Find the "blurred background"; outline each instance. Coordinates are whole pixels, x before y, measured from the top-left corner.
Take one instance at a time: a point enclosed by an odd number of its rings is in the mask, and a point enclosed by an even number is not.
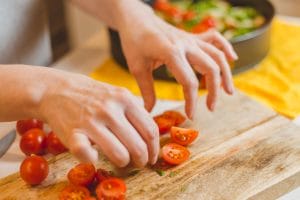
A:
[[[52,0],[48,0],[47,7],[48,5],[48,10],[51,16],[49,20],[51,32],[52,43],[54,59],[56,60],[67,52],[68,50],[73,49],[79,46],[90,37],[101,29],[105,27],[101,22],[88,14],[84,12],[77,7],[73,5],[70,1]],[[296,16],[300,17],[300,0],[270,0],[274,5],[276,9],[277,14],[291,16]]]

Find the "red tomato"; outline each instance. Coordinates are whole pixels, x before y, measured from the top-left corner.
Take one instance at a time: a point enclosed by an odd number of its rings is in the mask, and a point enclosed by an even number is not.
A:
[[[70,185],[68,185],[61,191],[59,196],[59,200],[92,200],[92,198],[88,189],[84,187],[80,186]]]
[[[196,33],[201,33],[206,31],[210,29],[211,28],[212,28],[216,27],[216,23],[213,17],[209,16],[205,18],[199,23],[199,24],[192,28],[191,32]]]
[[[93,164],[87,163],[82,163],[77,165],[69,171],[67,176],[71,184],[82,186],[87,186],[91,184],[94,181],[96,173],[96,170]]]
[[[96,198],[94,197],[89,196],[91,197],[87,197],[83,200],[96,200]]]
[[[185,146],[186,146],[192,143],[198,136],[198,131],[190,129],[182,128],[173,126],[171,129],[170,133],[171,135],[171,140],[175,143]]]
[[[47,152],[48,152],[54,155],[57,155],[67,151],[67,148],[61,143],[59,139],[54,132],[50,132],[47,136],[46,142],[47,148]]]
[[[187,148],[178,144],[174,143],[170,143],[165,145],[162,147],[162,157],[165,161],[169,163],[169,164],[178,165],[182,163],[188,159],[190,154],[190,153]]]
[[[31,185],[35,185],[39,184],[44,180],[45,180],[48,175],[49,171],[48,163],[43,157],[34,155],[26,158],[25,159],[22,163],[20,167],[20,175],[22,179],[26,182]]]
[[[16,127],[17,131],[20,135],[22,135],[29,130],[35,128],[43,129],[43,122],[36,119],[29,119],[25,120],[21,120],[17,121]]]
[[[192,20],[194,19],[195,15],[195,13],[191,11],[185,11],[187,12],[183,13],[183,20],[187,21]]]
[[[175,121],[175,124],[173,125],[177,126],[183,123],[186,119],[181,113],[177,111],[169,110],[170,111],[165,111],[163,114],[164,117],[168,119],[171,119]]]
[[[165,11],[169,9],[171,5],[170,4],[167,0],[156,0],[153,5],[154,9],[160,11]]]
[[[126,187],[125,183],[123,180],[116,178],[110,178],[103,181],[97,186],[96,191],[96,192],[98,199],[105,200],[123,200],[125,199]]]
[[[109,179],[107,178],[112,178],[112,174],[109,172],[103,169],[99,168],[96,173],[96,178],[99,183],[103,181],[104,180]]]
[[[161,0],[157,0],[156,2],[155,0],[154,6],[153,4],[155,10],[161,11],[162,12],[168,16],[174,18],[179,18],[181,19],[183,15],[181,11],[176,7],[171,4],[167,1]]]
[[[35,128],[36,129],[31,129],[24,134],[22,136],[20,142],[20,148],[24,154],[28,155],[28,156],[32,154],[41,155],[42,155],[45,153],[46,145],[46,135],[41,129]]]
[[[175,120],[171,119],[168,119],[166,118],[162,115],[158,115],[153,118],[157,125],[159,129],[159,132],[161,135],[167,133],[171,128],[171,127],[175,125]]]

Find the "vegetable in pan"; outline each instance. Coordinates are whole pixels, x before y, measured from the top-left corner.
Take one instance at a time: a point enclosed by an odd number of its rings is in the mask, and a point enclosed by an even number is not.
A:
[[[225,36],[229,40],[235,37],[246,34],[262,26],[265,22],[265,18],[255,9],[251,7],[247,6],[232,6],[229,2],[222,0],[203,0],[199,1],[185,0],[155,0],[154,7],[157,14],[171,24],[177,27],[193,33],[200,33],[205,31],[211,28],[215,28]]]

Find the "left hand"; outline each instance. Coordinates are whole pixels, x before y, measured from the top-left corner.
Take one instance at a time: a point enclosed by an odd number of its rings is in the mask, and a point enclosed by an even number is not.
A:
[[[131,73],[135,76],[141,91],[147,110],[151,110],[155,103],[155,95],[153,83],[152,71],[164,64],[174,76],[177,81],[182,85],[186,102],[185,109],[189,118],[192,118],[196,107],[198,88],[198,82],[193,69],[205,76],[208,92],[207,105],[210,110],[214,110],[221,83],[228,94],[232,94],[234,89],[230,67],[227,60],[232,61],[238,58],[231,45],[221,34],[214,30],[210,30],[202,34],[192,34],[176,28],[168,24],[156,16],[150,8],[138,2],[132,9],[128,8],[131,12],[128,16],[123,18],[118,29],[120,36],[123,50]]]

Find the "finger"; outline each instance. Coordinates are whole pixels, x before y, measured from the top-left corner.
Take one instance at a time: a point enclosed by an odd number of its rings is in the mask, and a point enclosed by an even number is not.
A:
[[[74,130],[72,135],[71,136],[68,141],[70,152],[74,155],[82,162],[90,162],[95,163],[98,159],[98,152],[92,147],[90,142],[87,136],[80,131],[78,130]]]
[[[127,118],[134,127],[139,133],[147,144],[149,161],[150,164],[155,164],[157,160],[159,152],[159,134],[157,126],[150,115],[143,108],[137,107],[133,105],[129,105],[127,110],[125,110]]]
[[[232,61],[238,59],[238,57],[232,46],[229,41],[224,38],[220,33],[214,30],[210,30],[198,36],[201,38],[201,39],[214,45],[218,48],[223,51],[227,58],[228,59]]]
[[[94,121],[91,121],[91,125],[89,126],[89,130],[88,135],[97,145],[100,149],[103,154],[107,156],[110,161],[115,165],[119,167],[124,167],[129,164],[130,160],[130,158],[129,153],[125,147],[119,140],[109,129],[98,122]]]
[[[234,90],[234,88],[231,71],[230,67],[223,52],[218,49],[212,45],[207,43],[204,43],[200,42],[199,44],[200,48],[206,52],[219,66],[221,70],[222,82],[224,84],[222,84],[225,90],[228,94],[233,94]]]
[[[152,73],[151,71],[141,70],[142,71],[132,72],[137,82],[143,98],[145,108],[150,112],[155,104],[156,99],[155,95],[154,84],[153,80]]]
[[[130,155],[132,162],[138,167],[142,167],[146,165],[148,161],[148,153],[147,146],[143,139],[142,138],[137,132],[134,127],[130,124],[126,118],[122,113],[118,113],[116,116],[119,118],[113,117],[107,121],[108,126],[110,129],[114,134],[122,143],[127,149]]]
[[[194,48],[189,51],[187,55],[190,62],[195,68],[198,72],[204,75],[205,75],[206,79],[207,87],[208,90],[207,103],[208,108],[212,111],[214,110],[216,102],[218,97],[220,86],[220,71],[219,67],[211,57],[209,56],[199,48]]]
[[[193,119],[194,113],[196,109],[197,105],[198,91],[199,83],[197,78],[190,65],[183,54],[181,53],[175,53],[175,52],[169,56],[171,59],[167,65],[177,81],[182,85],[185,99],[186,103],[185,104],[185,111],[187,115],[190,119]]]

